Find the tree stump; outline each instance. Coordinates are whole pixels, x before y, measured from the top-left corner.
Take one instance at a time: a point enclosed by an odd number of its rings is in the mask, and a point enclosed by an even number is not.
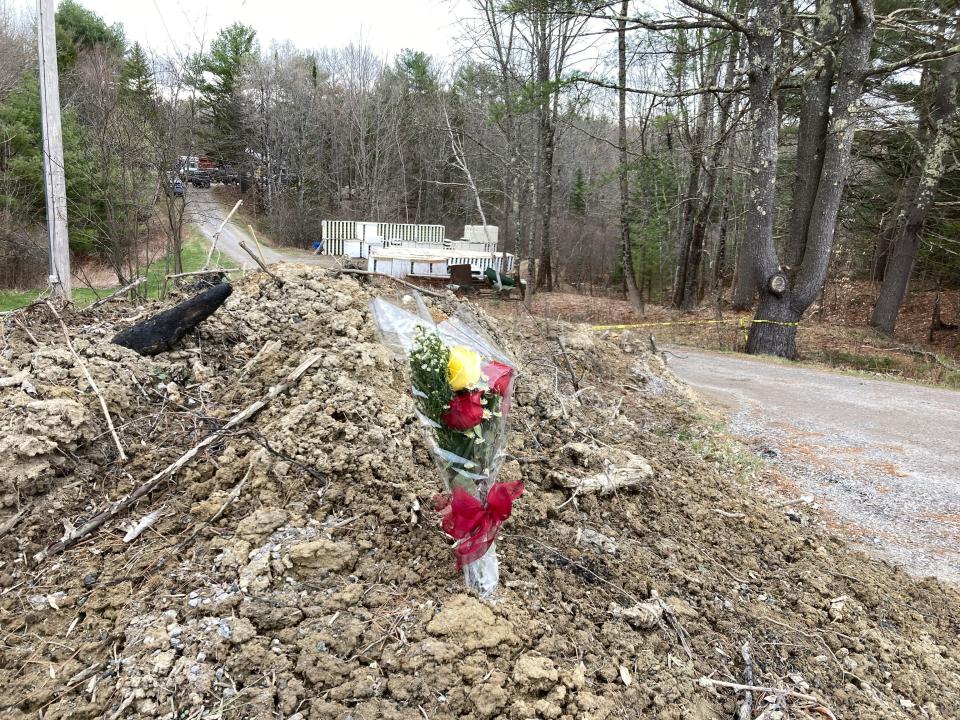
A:
[[[118,334],[113,338],[112,343],[132,349],[142,355],[154,355],[170,350],[188,333],[219,308],[232,292],[232,286],[228,283],[222,283],[201,292],[185,301],[137,324]]]

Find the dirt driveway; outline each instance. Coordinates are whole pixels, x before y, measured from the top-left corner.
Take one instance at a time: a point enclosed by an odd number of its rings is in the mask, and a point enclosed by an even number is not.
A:
[[[960,392],[864,378],[734,356],[674,348],[668,362],[675,373],[728,415],[731,430],[763,455],[777,463],[802,491],[812,495],[845,526],[845,530],[877,556],[902,564],[913,574],[936,576],[955,583],[960,582]]]
[[[199,190],[193,189],[190,194],[189,218],[201,231],[210,242],[229,211],[207,190]],[[256,249],[256,245],[246,229],[234,217],[229,223],[223,227],[217,247],[222,253],[239,267],[251,269],[255,268],[255,263],[239,244],[243,240],[251,249]],[[335,264],[331,257],[315,255],[304,250],[284,247],[277,248],[269,246],[261,241],[260,246],[264,261],[268,264],[283,262],[331,267]]]

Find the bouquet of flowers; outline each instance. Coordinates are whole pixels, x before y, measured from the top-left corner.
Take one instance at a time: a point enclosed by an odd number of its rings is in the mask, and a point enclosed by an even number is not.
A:
[[[511,360],[466,319],[458,315],[438,324],[433,323],[419,295],[410,294],[397,303],[381,298],[374,299],[371,309],[384,344],[402,354],[409,364],[411,388],[429,447],[439,466],[446,493],[438,498],[443,530],[456,540],[455,551],[458,570],[462,568],[467,585],[486,598],[498,588],[499,572],[495,541],[500,525],[510,516],[513,501],[523,493],[523,483],[496,483],[496,477],[504,458],[509,410],[516,371]]]

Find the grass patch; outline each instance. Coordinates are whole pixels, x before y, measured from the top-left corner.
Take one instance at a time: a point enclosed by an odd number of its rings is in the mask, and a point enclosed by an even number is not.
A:
[[[208,244],[196,227],[190,225],[185,227],[186,234],[182,251],[183,272],[199,271],[205,263]],[[165,276],[168,272],[166,256],[150,264],[145,271],[147,281],[145,290],[147,299],[152,300],[161,299],[165,289]],[[48,294],[48,290],[44,288],[28,290],[0,290],[0,312],[18,309]],[[75,286],[73,290],[73,299],[75,307],[84,308],[115,291],[118,288],[95,288]]]
[[[960,390],[960,372],[956,371],[946,371],[943,376],[941,382],[948,387],[953,389]]]
[[[0,312],[14,310],[29,304],[48,294],[47,289],[21,291],[17,290],[0,290]],[[94,289],[87,287],[76,287],[73,291],[75,305],[79,308],[85,307],[96,301],[98,297],[102,297],[110,293],[110,289]]]
[[[193,225],[186,225],[181,256],[183,272],[192,272],[200,270],[205,263],[209,245],[198,229]],[[152,300],[161,299],[165,290],[169,288],[165,281],[165,275],[172,271],[172,262],[168,271],[167,257],[163,257],[152,263],[146,270],[146,298]]]
[[[858,370],[872,372],[894,372],[901,369],[902,364],[897,358],[890,356],[880,356],[860,354],[839,349],[831,349],[822,350],[822,358],[825,363],[835,367],[846,367]]]

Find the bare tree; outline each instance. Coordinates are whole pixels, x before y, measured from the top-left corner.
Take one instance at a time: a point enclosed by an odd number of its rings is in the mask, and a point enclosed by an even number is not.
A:
[[[931,208],[938,188],[945,172],[950,148],[960,124],[957,93],[958,81],[960,77],[960,52],[946,59],[940,71],[931,107],[920,121],[919,139],[922,144],[922,151],[904,187],[909,199],[896,218],[893,239],[878,299],[870,323],[882,332],[893,335],[899,310],[905,295],[928,213]],[[954,39],[960,36],[955,31]]]
[[[6,0],[0,1],[0,102],[19,84],[24,73],[34,65],[33,49],[33,37],[25,17],[15,11],[12,5]]]

